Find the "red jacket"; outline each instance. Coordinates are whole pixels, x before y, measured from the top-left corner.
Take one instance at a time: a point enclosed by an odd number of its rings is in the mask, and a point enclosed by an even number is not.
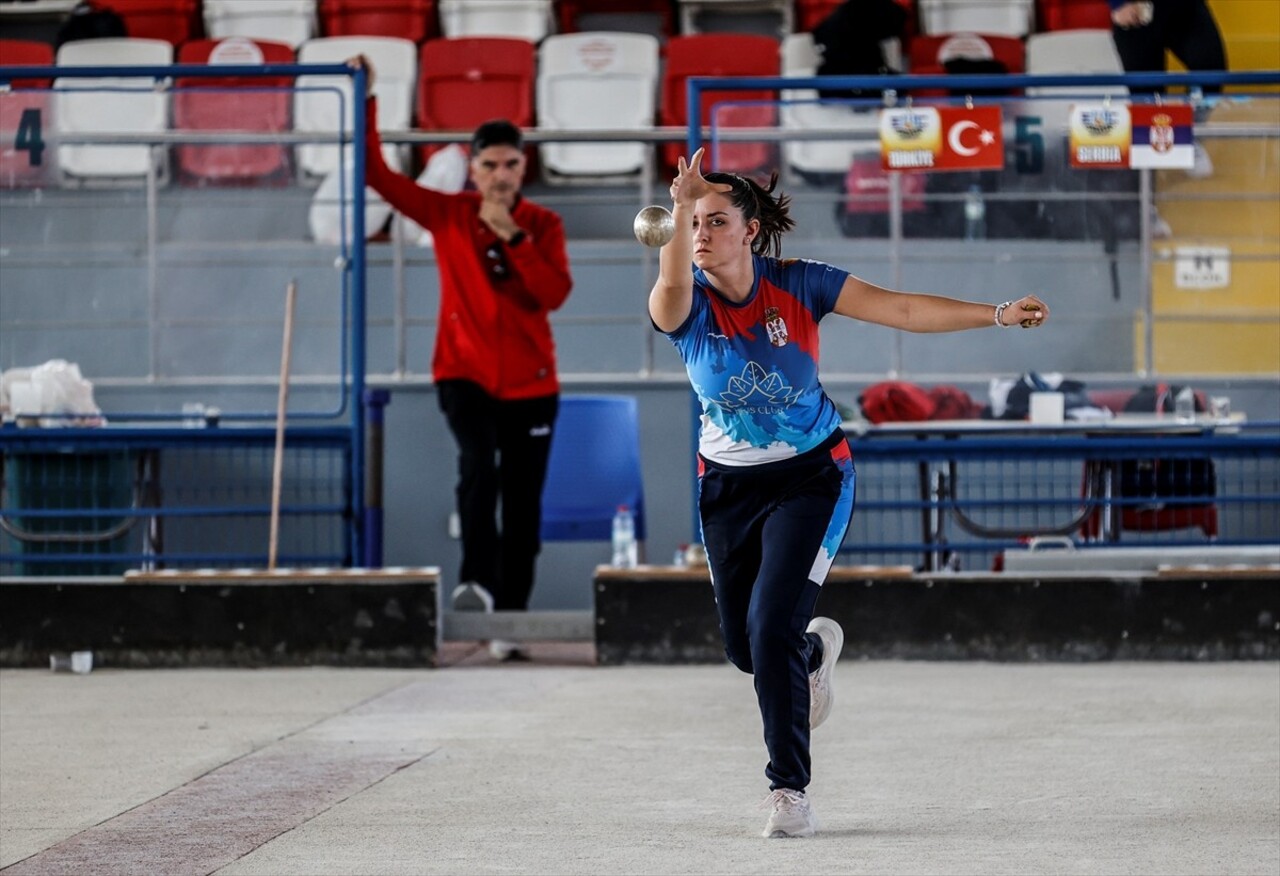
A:
[[[521,399],[553,394],[559,390],[549,313],[564,304],[572,285],[562,221],[556,213],[520,197],[512,211],[512,218],[527,234],[515,247],[503,243],[479,218],[480,194],[471,190],[453,195],[427,189],[385,165],[376,126],[376,98],[367,100],[367,183],[392,206],[433,234],[441,285],[439,315],[433,365],[433,380],[462,379],[474,382],[497,399]],[[495,277],[491,252],[499,255],[507,268],[502,280]]]

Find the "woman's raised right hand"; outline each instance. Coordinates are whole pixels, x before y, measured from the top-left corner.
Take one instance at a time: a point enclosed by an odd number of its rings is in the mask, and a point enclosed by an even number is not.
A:
[[[702,176],[700,166],[706,147],[700,147],[686,163],[684,156],[678,157],[677,174],[669,188],[674,204],[692,205],[700,198],[713,193],[726,193],[732,191],[733,186],[723,183],[711,183]]]

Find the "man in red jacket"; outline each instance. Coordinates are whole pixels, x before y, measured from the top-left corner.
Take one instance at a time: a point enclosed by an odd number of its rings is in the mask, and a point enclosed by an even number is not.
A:
[[[557,214],[523,198],[520,191],[526,163],[520,130],[504,119],[487,122],[476,129],[471,138],[470,178],[476,189],[451,195],[423,187],[385,165],[376,125],[376,97],[367,98],[366,180],[389,204],[433,234],[441,286],[433,371],[439,403],[459,448],[457,499],[462,538],[461,583],[454,593],[455,608],[526,610],[534,581],[535,560],[540,548],[541,499],[560,390],[549,313],[564,304],[572,285],[562,221]],[[499,659],[522,659],[525,655],[511,643],[494,640],[490,651]],[[370,89],[374,72],[366,59],[352,60],[368,67]],[[495,520],[501,495],[501,525]]]

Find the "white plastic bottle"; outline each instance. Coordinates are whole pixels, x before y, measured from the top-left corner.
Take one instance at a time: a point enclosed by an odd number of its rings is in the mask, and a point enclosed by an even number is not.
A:
[[[1196,417],[1194,390],[1189,386],[1184,386],[1175,397],[1175,412],[1178,422],[1193,422]]]
[[[963,236],[967,240],[980,240],[986,238],[985,204],[981,190],[978,185],[971,185],[966,194],[964,202],[965,231]]]
[[[619,505],[612,522],[612,546],[613,550],[612,565],[619,568],[635,568],[638,563],[638,552],[635,531],[635,524],[634,517],[629,507],[625,505]]]

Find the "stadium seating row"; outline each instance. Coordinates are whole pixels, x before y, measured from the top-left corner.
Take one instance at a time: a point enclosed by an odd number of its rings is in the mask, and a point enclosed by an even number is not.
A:
[[[580,32],[584,17],[646,14],[656,20],[661,37],[700,32],[700,12],[775,12],[780,16],[782,33],[810,32],[844,0],[90,0],[96,7],[112,10],[123,19],[128,37],[165,40],[176,47],[192,39],[238,37],[287,43],[295,48],[316,36],[384,36],[408,39],[417,43],[439,36],[507,36],[539,41],[551,34]],[[932,35],[969,31],[1021,38],[1037,31],[1110,27],[1107,0],[897,0],[912,13],[911,32]],[[601,27],[596,17],[593,29]]]
[[[780,43],[763,35],[719,33],[672,37],[662,54],[657,38],[644,34],[587,32],[547,36],[541,44],[505,37],[439,38],[416,47],[410,40],[391,37],[327,37],[304,41],[295,56],[299,63],[339,63],[359,53],[372,58],[381,131],[467,132],[489,117],[505,116],[523,127],[556,130],[635,130],[687,124],[686,81],[689,76],[814,76],[820,58],[810,33],[793,33]],[[23,111],[40,108],[60,135],[149,133],[167,131],[339,132],[351,90],[346,77],[306,76],[293,85],[286,78],[177,78],[170,93],[126,78],[57,79],[54,93],[29,89],[50,84],[15,79],[13,92],[0,95],[0,172],[6,185],[45,184],[48,176],[21,148]],[[805,173],[840,173],[875,134],[875,114],[857,114],[843,104],[817,103],[814,91],[792,90],[780,112],[766,92],[709,92],[703,107],[703,123],[724,127],[834,128],[856,135],[837,140],[787,142],[783,147],[788,164]],[[912,72],[941,73],[951,58],[997,59],[1009,72],[1121,72],[1109,30],[1074,30],[1034,35],[1025,43],[1013,37],[965,33],[914,39],[909,60]],[[134,38],[86,40],[65,44],[55,56],[59,66],[291,63],[296,54],[288,44],[235,37],[223,40],[191,40],[176,49],[166,41]],[[332,173],[340,166],[338,146],[303,142],[297,145],[225,144],[177,145],[174,157],[180,178],[212,183],[253,182],[297,172],[312,180]],[[642,173],[648,152],[642,143],[546,143],[539,147],[542,168],[549,181],[627,177]],[[92,146],[69,144],[57,148],[59,172],[70,182],[145,177],[154,160],[151,148],[137,145]],[[711,161],[717,168],[748,172],[777,164],[772,143],[722,143]],[[54,59],[47,44],[0,42],[6,62],[49,65]],[[406,171],[413,163],[407,149],[388,144],[385,157],[392,166]],[[671,142],[659,150],[665,166],[673,166],[683,146]],[[438,146],[423,148],[424,161]]]

